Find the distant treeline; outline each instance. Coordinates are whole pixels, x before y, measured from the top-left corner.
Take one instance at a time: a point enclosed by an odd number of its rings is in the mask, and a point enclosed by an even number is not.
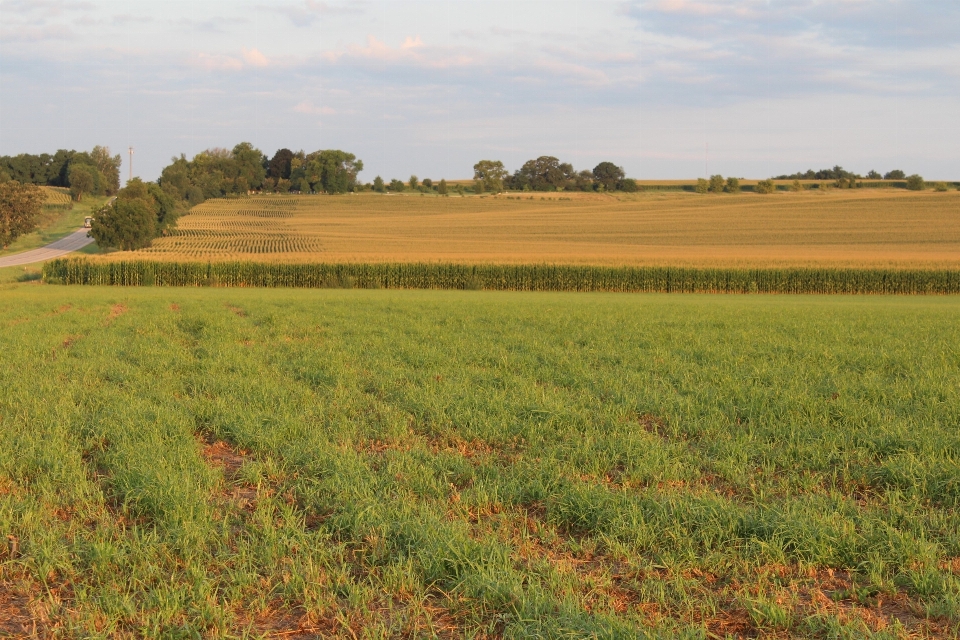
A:
[[[25,184],[65,187],[70,188],[73,199],[80,201],[84,195],[113,195],[120,189],[119,173],[122,161],[120,155],[111,156],[108,147],[95,146],[90,152],[80,152],[73,150],[59,150],[54,154],[22,154],[15,156],[0,156],[0,182],[14,181]]]
[[[43,270],[43,279],[50,284],[74,284],[140,286],[179,286],[430,289],[459,289],[533,291],[709,293],[848,294],[960,294],[960,271],[954,270],[819,269],[801,268],[767,269],[708,269],[661,267],[599,267],[568,265],[497,265],[421,264],[298,264],[233,262],[215,263],[134,261],[126,262],[102,262],[83,259],[60,259],[45,263]]]
[[[406,181],[395,178],[387,182],[380,175],[367,184],[357,180],[364,164],[354,154],[339,150],[295,151],[284,148],[269,157],[249,143],[243,142],[230,150],[217,148],[203,151],[190,160],[182,155],[164,168],[158,183],[168,195],[193,207],[206,199],[257,192],[276,193],[321,193],[334,194],[370,190],[380,192],[420,191],[447,195],[449,191],[481,193],[509,190],[532,191],[638,191],[637,182],[626,177],[622,168],[610,162],[602,162],[591,170],[576,171],[572,165],[551,156],[542,156],[527,162],[512,174],[507,171],[501,161],[483,160],[474,165],[474,183],[466,188],[461,185],[448,187],[445,179],[435,182],[429,178],[421,180],[414,174]]]
[[[357,186],[357,175],[363,168],[363,163],[352,154],[337,150],[321,150],[309,153],[281,149],[270,159],[251,144],[245,142],[237,145],[231,150],[217,148],[203,151],[190,160],[182,155],[162,170],[159,184],[166,193],[193,206],[207,199],[258,192],[306,192],[343,193],[354,191]]]
[[[809,169],[805,172],[800,172],[793,174],[776,176],[772,179],[779,180],[860,180],[864,179],[873,180],[905,180],[907,177],[904,171],[897,169],[892,170],[882,174],[874,170],[869,171],[865,176],[852,172],[847,171],[838,165],[830,169],[823,169],[816,171]]]

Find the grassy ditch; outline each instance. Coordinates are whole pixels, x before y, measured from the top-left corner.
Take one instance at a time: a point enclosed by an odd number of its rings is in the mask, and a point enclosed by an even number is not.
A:
[[[23,286],[5,292],[0,321],[0,597],[0,631],[83,637],[643,637],[952,637],[960,628],[960,352],[956,338],[957,298],[638,296],[401,291],[62,288]]]

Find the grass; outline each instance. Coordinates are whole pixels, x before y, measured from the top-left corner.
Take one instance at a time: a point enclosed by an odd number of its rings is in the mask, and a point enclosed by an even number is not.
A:
[[[302,196],[270,196],[208,201],[181,218],[173,236],[156,240],[152,248],[132,254],[122,252],[105,259],[140,259],[221,261],[240,260],[296,262],[451,262],[465,264],[581,264],[615,266],[914,268],[957,268],[960,264],[960,191],[916,193],[887,188],[730,195],[654,192],[624,195],[562,193],[440,198],[416,195]]]
[[[0,249],[0,257],[40,248],[65,237],[76,231],[83,226],[85,216],[90,215],[106,202],[107,198],[88,196],[80,203],[71,203],[67,189],[51,187],[42,187],[48,196],[47,205],[43,208],[37,231],[22,236],[5,249]]]
[[[502,637],[954,637],[960,630],[960,351],[955,337],[960,298],[749,297],[398,291],[65,288],[30,284],[6,288],[0,317],[0,529],[0,630],[16,635],[36,622],[43,633],[74,637]]]

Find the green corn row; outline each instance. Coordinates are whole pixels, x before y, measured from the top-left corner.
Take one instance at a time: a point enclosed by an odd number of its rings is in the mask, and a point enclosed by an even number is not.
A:
[[[74,258],[53,260],[43,266],[43,278],[47,283],[134,286],[176,286],[437,289],[471,289],[527,291],[631,292],[836,294],[960,294],[960,270],[819,269],[811,268],[760,269],[705,269],[666,267],[602,267],[555,265],[470,265],[448,264],[285,264],[242,262],[209,263],[132,261],[107,263]]]

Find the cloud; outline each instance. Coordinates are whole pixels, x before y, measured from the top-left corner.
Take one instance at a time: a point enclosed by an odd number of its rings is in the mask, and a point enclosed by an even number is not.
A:
[[[366,10],[367,2],[355,0],[350,2],[333,3],[314,0],[303,0],[303,2],[295,4],[287,4],[279,6],[261,5],[260,9],[272,12],[278,12],[286,15],[295,26],[306,27],[326,16],[345,15],[356,15],[363,14]]]
[[[234,57],[220,54],[210,54],[201,52],[191,59],[191,63],[195,66],[211,71],[218,70],[241,70],[244,66],[242,61]]]
[[[293,107],[293,111],[304,114],[313,115],[334,115],[338,113],[335,109],[324,106],[318,107],[314,105],[312,101],[305,100]]]
[[[249,65],[257,67],[265,67],[270,64],[269,60],[258,49],[254,48],[249,50],[244,47],[242,55],[243,60]]]

